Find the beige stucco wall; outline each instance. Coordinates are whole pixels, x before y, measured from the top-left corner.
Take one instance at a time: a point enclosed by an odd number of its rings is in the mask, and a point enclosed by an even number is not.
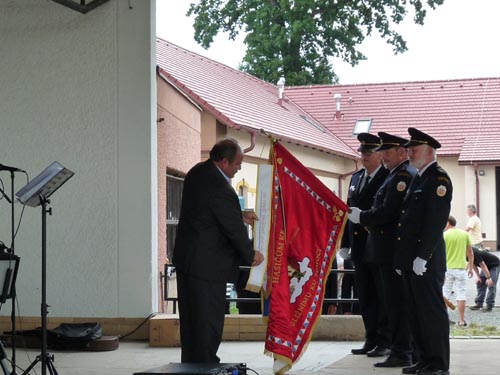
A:
[[[482,231],[486,236],[484,240],[494,244],[497,240],[496,217],[497,206],[496,195],[495,166],[481,166],[478,168],[484,170],[485,176],[478,176],[479,186],[479,205],[476,201],[476,179],[473,165],[458,165],[458,157],[438,157],[438,163],[448,172],[453,184],[453,197],[451,209],[451,215],[457,219],[457,226],[463,229],[465,228],[468,220],[466,213],[466,206],[470,204],[476,204],[480,211],[480,216],[482,224]],[[494,250],[497,248],[493,246]]]
[[[166,256],[167,240],[166,225],[168,217],[167,208],[167,173],[175,175],[184,176],[193,165],[200,161],[201,135],[201,109],[185,96],[161,77],[157,75],[157,142],[158,164],[157,174],[158,184],[158,276],[164,269],[163,265],[167,262]],[[161,294],[162,287],[160,278],[158,278],[159,287],[158,291],[160,304],[159,311],[165,311],[166,303],[162,301]]]
[[[334,155],[310,148],[284,142],[283,145],[303,164],[307,167],[330,189],[336,192],[339,192],[339,175],[346,173],[346,168],[354,166],[353,161]],[[235,177],[232,182],[236,189],[242,184],[248,185],[248,200],[246,203],[246,208],[255,208],[255,193],[257,181],[257,167],[259,163],[265,163],[269,157],[270,141],[267,137],[261,135],[257,135],[255,145],[253,149],[245,154],[245,161],[240,172]],[[251,146],[251,135],[246,131],[229,128],[227,136],[237,139],[243,149]]]

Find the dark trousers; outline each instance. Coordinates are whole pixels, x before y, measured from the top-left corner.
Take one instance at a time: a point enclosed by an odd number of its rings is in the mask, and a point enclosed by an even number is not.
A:
[[[202,280],[177,272],[177,284],[180,322],[181,350],[181,362],[186,363],[219,363],[221,359],[216,355],[222,338],[225,314],[225,303],[226,283]]]
[[[325,291],[324,298],[338,298],[338,274],[331,272],[327,278],[325,286]],[[336,308],[337,303],[331,302],[324,302],[322,308],[322,315],[326,315],[330,313],[332,307]],[[337,262],[335,257],[332,263],[332,269],[337,269]]]
[[[386,264],[380,266],[383,283],[386,307],[388,315],[389,330],[392,336],[392,342],[391,349],[394,354],[403,359],[411,359],[411,349],[412,345],[410,324],[409,317],[407,297],[401,276],[397,274],[392,265]]]
[[[357,286],[356,285],[354,273],[344,273],[342,277],[341,290],[341,298],[344,299],[358,298]],[[359,314],[360,312],[359,303],[344,303],[339,306],[341,313],[346,313]],[[354,263],[350,257],[344,260],[344,270],[354,270]]]
[[[443,298],[442,289],[445,277],[445,272],[440,272],[426,271],[422,276],[418,276],[412,271],[403,271],[403,279],[405,288],[408,290],[409,301],[410,322],[415,346],[421,361],[426,363],[435,368],[445,370],[449,369],[450,350],[449,337],[449,319],[447,310]]]
[[[356,262],[355,267],[355,279],[357,286],[361,314],[363,319],[366,333],[366,343],[371,344],[375,344],[389,349],[391,342],[391,335],[388,326],[388,319],[387,312],[385,307],[383,291],[383,283],[379,265],[374,263],[362,262]]]

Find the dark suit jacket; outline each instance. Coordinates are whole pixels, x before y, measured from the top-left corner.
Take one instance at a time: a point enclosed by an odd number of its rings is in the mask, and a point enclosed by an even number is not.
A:
[[[397,225],[401,207],[412,180],[417,172],[416,168],[409,165],[409,161],[405,161],[395,168],[387,177],[375,195],[373,206],[368,210],[361,212],[360,217],[360,224],[368,229],[369,232],[366,245],[365,256],[368,261],[383,264],[389,264],[393,266]]]
[[[374,177],[364,189],[360,192],[360,185],[364,176],[365,170],[361,169],[353,174],[350,181],[347,202],[348,206],[353,207],[357,207],[363,210],[369,209],[372,205],[374,195],[381,185],[388,174],[390,172],[382,166]],[[351,257],[354,262],[362,261],[364,257],[364,253],[367,236],[367,232],[364,227],[358,224],[354,224],[348,220],[341,243],[341,247],[351,248]]]
[[[238,198],[234,190],[211,160],[207,160],[194,166],[188,173],[184,181],[181,212],[173,254],[173,262],[177,270],[191,276],[210,281],[235,282],[238,276],[238,266],[243,264],[250,265],[254,256],[253,244],[249,238],[247,229],[242,220],[242,215]]]
[[[417,175],[408,195],[403,202],[399,224],[399,230],[396,241],[395,268],[405,270],[412,270],[414,260],[417,256],[427,261],[427,271],[446,272],[446,253],[443,233],[450,211],[453,187],[450,179],[446,172],[435,162],[425,170],[422,176]]]

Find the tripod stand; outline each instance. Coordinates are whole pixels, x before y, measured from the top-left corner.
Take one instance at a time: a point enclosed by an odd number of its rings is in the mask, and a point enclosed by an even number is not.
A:
[[[40,199],[42,211],[42,286],[41,313],[42,343],[41,352],[25,371],[24,371],[22,375],[26,375],[41,361],[41,374],[46,375],[48,370],[51,375],[59,375],[53,363],[54,355],[47,352],[47,320],[48,306],[46,302],[46,226],[46,220],[47,212],[50,216],[52,213],[52,209],[46,206],[51,202],[43,196],[40,196]]]
[[[53,214],[51,209],[46,206],[51,202],[47,199],[61,186],[70,178],[75,174],[57,162],[53,162],[29,183],[19,190],[16,194],[17,198],[22,204],[34,207],[41,206],[42,210],[42,271],[41,269],[42,283],[41,314],[42,332],[42,347],[41,352],[25,371],[21,375],[26,375],[41,361],[42,375],[46,375],[48,368],[50,375],[58,375],[53,363],[54,356],[47,352],[47,316],[46,289],[46,216]]]

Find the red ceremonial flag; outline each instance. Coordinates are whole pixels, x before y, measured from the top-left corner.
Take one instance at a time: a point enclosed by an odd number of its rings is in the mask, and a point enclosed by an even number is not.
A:
[[[337,246],[337,240],[341,236],[347,217],[346,213],[348,208],[343,202],[279,143],[274,142],[271,152],[271,159],[274,166],[273,203],[271,207],[271,223],[268,255],[267,290],[270,291],[270,307],[265,346],[266,353],[270,353],[283,364],[274,372],[281,374],[288,370],[300,357],[310,340],[315,323],[321,314],[324,295],[324,289]]]

